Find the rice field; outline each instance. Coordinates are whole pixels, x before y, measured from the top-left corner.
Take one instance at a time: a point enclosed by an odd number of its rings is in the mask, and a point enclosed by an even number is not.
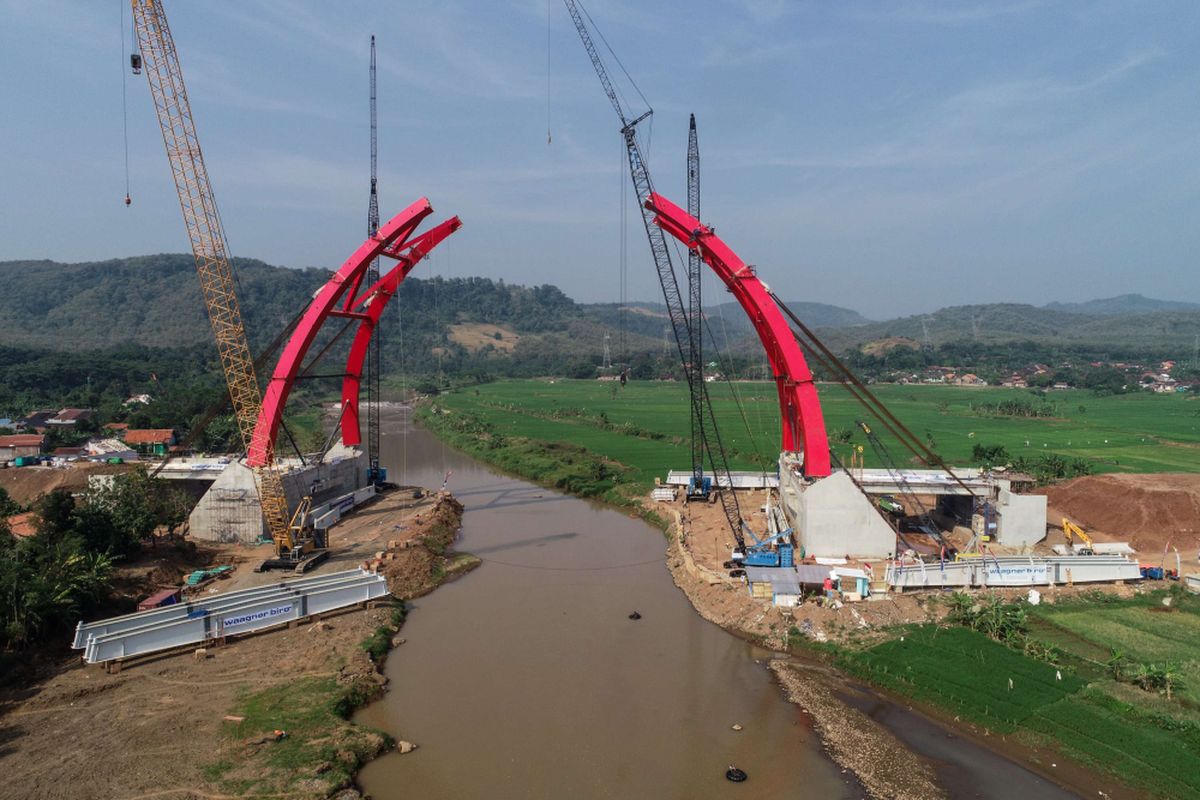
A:
[[[952,464],[970,464],[974,445],[1003,445],[1011,457],[1035,457],[1046,453],[1089,459],[1094,472],[1128,472],[1200,471],[1200,398],[1143,393],[1098,397],[1080,390],[1055,391],[1038,398],[1028,390],[934,386],[879,385],[873,389],[899,419]],[[463,389],[438,397],[436,402],[451,410],[476,414],[505,435],[574,443],[631,467],[631,480],[646,488],[669,468],[686,469],[689,462],[689,420],[685,384],[666,382],[631,382],[623,389],[614,382],[576,380],[503,381]],[[753,469],[774,464],[779,448],[779,415],[774,385],[762,382],[714,383],[708,384],[721,437],[734,469]],[[837,456],[848,461],[852,447],[864,445],[866,466],[882,466],[853,422],[865,416],[861,407],[840,385],[819,386],[827,426]],[[1050,412],[1050,417],[1005,417],[980,412],[979,406],[1013,400],[1032,403]],[[907,454],[879,430],[899,461]]]
[[[837,662],[845,671],[908,697],[922,701],[983,727],[994,734],[1014,735],[1036,746],[1047,743],[1077,760],[1114,774],[1131,785],[1143,789],[1146,797],[1189,798],[1200,795],[1200,727],[1139,708],[1092,687],[1070,669],[1038,661],[965,628],[940,628],[931,625],[907,629],[901,636],[865,650],[842,653]],[[1109,620],[1123,630],[1121,609],[1113,608]],[[1105,628],[1101,623],[1088,630]]]

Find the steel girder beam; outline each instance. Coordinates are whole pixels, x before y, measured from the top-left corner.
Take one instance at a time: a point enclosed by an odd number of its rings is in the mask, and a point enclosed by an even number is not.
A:
[[[357,289],[372,261],[379,256],[394,258],[402,263],[395,269],[404,271],[395,281],[397,286],[410,269],[402,266],[410,257],[413,263],[421,259],[412,255],[413,250],[422,249],[422,256],[432,248],[424,235],[409,241],[418,226],[433,210],[427,198],[421,198],[383,225],[376,234],[368,238],[317,293],[294,330],[284,348],[263,396],[263,404],[247,454],[247,464],[253,468],[274,462],[276,439],[288,397],[312,344],[325,322],[331,317],[358,319],[363,324],[371,321],[370,312],[351,310],[372,297],[383,281],[356,298]],[[339,309],[338,302],[344,298],[345,305]]]
[[[822,410],[813,377],[800,348],[778,307],[771,298],[767,288],[737,254],[708,228],[681,208],[657,193],[651,193],[645,206],[655,213],[654,222],[690,249],[696,250],[732,293],[747,314],[765,349],[775,380],[781,412],[781,449],[790,452],[803,450],[804,474],[809,477],[827,477],[831,471],[829,446]]]

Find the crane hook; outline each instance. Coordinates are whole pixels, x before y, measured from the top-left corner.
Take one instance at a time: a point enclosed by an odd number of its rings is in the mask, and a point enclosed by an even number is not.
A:
[[[126,206],[130,206],[132,202],[130,195],[127,193],[125,197],[125,204]]]

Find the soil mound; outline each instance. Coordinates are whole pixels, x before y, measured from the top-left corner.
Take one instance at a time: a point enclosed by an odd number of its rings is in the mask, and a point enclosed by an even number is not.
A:
[[[1058,524],[1063,514],[1088,530],[1102,534],[1098,539],[1127,541],[1140,552],[1160,551],[1168,545],[1190,551],[1200,547],[1200,474],[1182,473],[1116,474],[1081,477],[1040,491],[1047,496],[1051,512],[1050,524]]]

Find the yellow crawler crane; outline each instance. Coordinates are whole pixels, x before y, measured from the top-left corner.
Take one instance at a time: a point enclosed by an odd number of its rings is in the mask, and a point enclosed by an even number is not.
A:
[[[133,57],[134,72],[144,66],[196,264],[199,281],[223,369],[244,450],[248,448],[262,407],[262,397],[235,290],[235,283],[216,201],[207,173],[190,106],[177,53],[160,0],[131,0],[134,24],[140,54]],[[327,554],[303,522],[308,503],[302,503],[294,517],[290,515],[280,473],[272,455],[268,466],[254,469],[262,509],[276,549],[276,558],[263,566],[294,566],[298,572],[318,563]]]

